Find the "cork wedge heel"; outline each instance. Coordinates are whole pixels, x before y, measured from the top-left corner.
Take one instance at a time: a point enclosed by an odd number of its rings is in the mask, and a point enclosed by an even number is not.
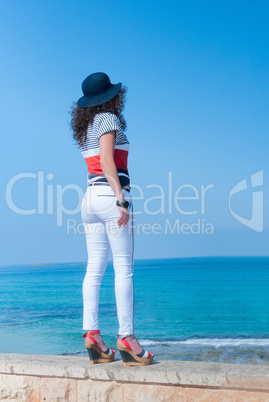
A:
[[[124,367],[135,366],[145,366],[151,364],[153,360],[154,354],[143,349],[139,354],[136,354],[132,349],[130,345],[125,338],[127,337],[125,336],[121,337],[119,334],[118,336],[122,341],[124,343],[125,347],[118,345],[117,346],[118,349],[120,353],[123,363]]]
[[[111,362],[114,360],[115,354],[115,349],[111,349],[107,348],[107,350],[103,352],[99,347],[97,341],[90,335],[96,334],[101,332],[98,330],[94,331],[89,331],[81,336],[85,338],[85,346],[87,350],[90,360],[90,364],[105,363]],[[94,342],[93,344],[89,342],[89,339]]]

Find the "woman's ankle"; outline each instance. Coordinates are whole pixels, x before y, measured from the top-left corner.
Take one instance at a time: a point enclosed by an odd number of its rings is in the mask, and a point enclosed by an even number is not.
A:
[[[125,338],[130,339],[131,340],[135,338],[135,336],[136,335],[133,334],[125,336]]]
[[[132,333],[134,334],[124,335],[119,335],[120,338],[124,337],[124,338],[133,336],[136,334]]]

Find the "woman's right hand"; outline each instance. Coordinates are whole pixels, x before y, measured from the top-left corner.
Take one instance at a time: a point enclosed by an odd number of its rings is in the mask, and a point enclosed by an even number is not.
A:
[[[120,212],[120,216],[117,222],[120,228],[121,226],[123,227],[128,223],[129,219],[129,208],[118,207]]]

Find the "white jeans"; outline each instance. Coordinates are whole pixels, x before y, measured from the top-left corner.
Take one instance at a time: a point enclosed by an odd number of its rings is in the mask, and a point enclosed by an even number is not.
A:
[[[113,264],[115,275],[115,294],[119,327],[118,334],[123,335],[131,335],[134,333],[133,316],[134,298],[133,275],[134,246],[133,225],[133,206],[131,193],[123,189],[123,193],[126,200],[130,202],[129,211],[130,218],[125,227],[119,227],[117,221],[120,215],[119,209],[116,205],[116,197],[111,187],[107,185],[95,184],[91,186],[88,186],[82,201],[81,208],[81,216],[85,231],[88,256],[88,260],[87,269],[82,288],[83,292],[83,330],[95,330],[99,329],[98,315],[99,305],[99,296],[101,281],[106,269],[109,251],[109,247],[111,247],[113,258]]]

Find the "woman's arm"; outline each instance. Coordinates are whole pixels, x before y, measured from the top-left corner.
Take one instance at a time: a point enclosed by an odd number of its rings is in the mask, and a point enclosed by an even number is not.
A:
[[[117,169],[114,160],[114,154],[115,140],[116,132],[112,131],[106,133],[101,136],[99,140],[100,152],[100,161],[101,167],[104,173],[106,178],[112,189],[116,197],[120,201],[125,201],[124,195],[122,189],[119,179]],[[119,226],[123,225],[123,227],[128,223],[129,217],[129,210],[125,208],[119,207],[120,213],[120,217],[118,221]]]

